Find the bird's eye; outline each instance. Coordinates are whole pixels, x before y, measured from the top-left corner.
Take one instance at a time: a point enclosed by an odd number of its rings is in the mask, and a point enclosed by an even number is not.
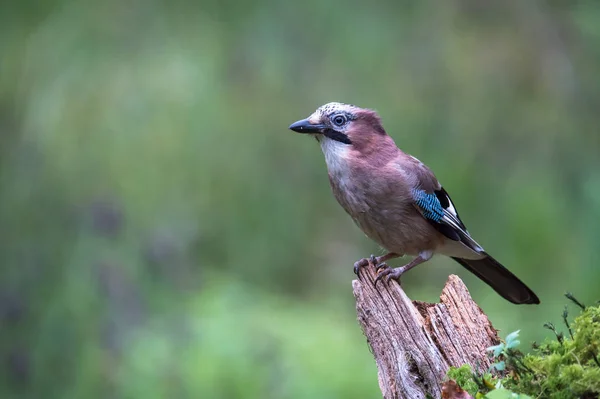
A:
[[[340,127],[344,125],[346,123],[347,119],[344,115],[339,114],[339,115],[334,116],[332,120],[335,125]]]

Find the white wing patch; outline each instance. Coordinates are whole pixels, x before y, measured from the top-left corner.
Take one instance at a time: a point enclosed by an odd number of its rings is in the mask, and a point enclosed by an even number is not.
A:
[[[461,235],[463,240],[474,250],[478,252],[482,252],[485,250],[474,240],[473,240],[461,221],[460,220],[458,214],[454,205],[452,201],[448,195],[445,195],[448,202],[448,207],[444,209],[444,215],[441,220],[443,221],[457,231],[463,233]]]
[[[445,209],[456,218],[458,218],[458,216],[456,210],[452,201],[450,198],[450,197],[447,196],[447,197],[449,204],[448,208]]]

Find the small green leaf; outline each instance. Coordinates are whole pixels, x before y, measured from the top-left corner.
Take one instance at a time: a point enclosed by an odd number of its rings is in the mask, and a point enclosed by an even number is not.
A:
[[[486,394],[485,398],[488,399],[512,399],[512,392],[509,391],[504,389],[496,389]]]
[[[506,366],[504,361],[499,361],[501,362],[494,363],[492,366],[497,369],[495,370],[502,371],[505,369],[505,365]]]
[[[505,347],[503,343],[500,343],[500,344],[493,346],[487,348],[487,351],[493,351],[493,355],[494,357],[498,357],[503,351]]]
[[[507,349],[511,349],[516,347],[520,344],[520,340],[516,339],[513,340],[507,343]]]
[[[509,334],[506,338],[506,349],[510,349],[514,348],[520,344],[520,342],[518,338],[520,330],[518,330]]]
[[[517,394],[505,389],[496,389],[486,394],[485,398],[488,399],[532,399],[530,396],[522,394]]]
[[[517,330],[507,335],[506,340],[505,338],[506,343],[508,343],[514,340],[519,337],[520,330]]]

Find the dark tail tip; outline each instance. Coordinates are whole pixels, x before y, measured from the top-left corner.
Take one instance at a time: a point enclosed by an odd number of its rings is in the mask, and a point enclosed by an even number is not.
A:
[[[510,271],[492,257],[486,254],[486,258],[476,260],[457,258],[453,257],[453,259],[486,283],[505,299],[515,304],[539,304],[540,301],[536,294]]]

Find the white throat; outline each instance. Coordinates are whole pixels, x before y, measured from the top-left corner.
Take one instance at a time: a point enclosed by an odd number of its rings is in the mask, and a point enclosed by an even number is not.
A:
[[[350,145],[333,140],[323,135],[320,140],[321,149],[322,149],[329,172],[334,175],[345,175],[348,171],[347,163]]]

